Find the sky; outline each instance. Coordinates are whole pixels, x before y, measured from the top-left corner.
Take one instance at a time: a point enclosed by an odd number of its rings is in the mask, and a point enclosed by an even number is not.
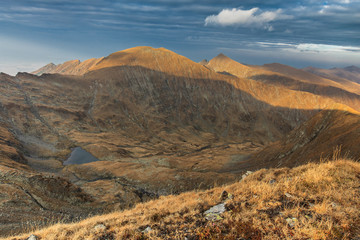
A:
[[[89,58],[106,56],[114,52],[138,46],[164,47],[198,62],[204,59],[210,59],[222,53],[241,63],[261,65],[267,63],[278,62],[300,68],[311,66],[326,68],[355,65],[360,67],[360,0],[304,0],[300,1],[292,0],[235,0],[117,0],[1,0],[0,17],[0,71],[13,75],[20,71],[32,71],[51,62],[57,64],[74,59],[85,60]]]

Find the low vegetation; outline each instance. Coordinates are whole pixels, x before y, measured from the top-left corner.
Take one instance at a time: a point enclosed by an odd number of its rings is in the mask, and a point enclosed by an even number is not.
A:
[[[73,224],[57,224],[45,229],[34,230],[30,233],[20,236],[6,238],[10,239],[27,239],[32,233],[41,239],[207,239],[354,239],[360,236],[360,163],[349,160],[333,160],[323,162],[318,164],[312,163],[295,168],[263,169],[246,176],[242,181],[226,186],[216,187],[210,190],[189,192],[174,196],[164,196],[150,202],[139,204],[132,209],[95,217]],[[220,203],[225,203],[225,212],[220,214],[213,220],[208,220],[203,212]]]

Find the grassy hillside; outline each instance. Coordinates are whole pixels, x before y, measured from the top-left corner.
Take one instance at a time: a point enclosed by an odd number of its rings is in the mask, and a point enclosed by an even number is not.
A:
[[[6,239],[27,239],[31,234],[35,234],[39,239],[353,239],[360,236],[360,163],[349,160],[336,160],[324,161],[319,164],[312,163],[295,168],[263,169],[244,177],[242,181],[230,185],[218,187],[205,191],[193,191],[174,196],[164,196],[159,199],[137,205],[132,209],[94,217],[74,224],[57,224],[43,230],[34,230],[30,233],[21,236],[11,237]],[[203,214],[206,210],[223,202],[225,206],[225,212],[221,214],[209,215]]]

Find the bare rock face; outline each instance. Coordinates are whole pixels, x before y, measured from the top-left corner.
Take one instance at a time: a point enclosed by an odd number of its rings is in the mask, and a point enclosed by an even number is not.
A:
[[[172,194],[188,190],[207,188],[211,186],[239,180],[245,169],[279,165],[277,153],[290,152],[281,161],[281,166],[289,166],[302,161],[295,155],[304,148],[311,154],[318,151],[308,143],[316,141],[326,141],[324,135],[329,127],[335,129],[330,120],[347,119],[342,123],[351,130],[357,126],[357,112],[348,106],[327,97],[259,81],[250,76],[267,72],[240,64],[224,56],[219,56],[204,66],[163,48],[138,47],[115,53],[101,59],[92,59],[82,62],[76,60],[55,66],[51,65],[36,72],[39,76],[23,73],[16,76],[0,75],[0,174],[3,180],[0,186],[10,192],[0,195],[0,207],[6,214],[0,216],[0,222],[5,222],[11,216],[22,213],[27,216],[24,221],[40,221],[52,217],[70,220],[91,214],[128,208],[139,202],[155,198],[161,195]],[[81,164],[62,165],[75,147],[81,147],[99,160]],[[24,218],[17,218],[0,227],[0,232],[5,234]],[[344,132],[341,138],[334,136],[334,145],[351,132]],[[333,148],[332,143],[320,145],[328,150]],[[324,116],[325,111],[335,112],[333,117]],[[285,148],[277,144],[288,138]],[[296,136],[295,128],[298,133],[305,129],[307,134]],[[12,192],[16,192],[19,198],[13,197]],[[265,147],[274,144],[270,150]],[[261,158],[266,153],[269,157]]]

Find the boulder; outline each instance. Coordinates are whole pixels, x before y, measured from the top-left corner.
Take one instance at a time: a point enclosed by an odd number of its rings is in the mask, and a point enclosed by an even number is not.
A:
[[[30,237],[26,240],[38,240],[39,238],[35,235],[34,234],[30,235]]]
[[[106,230],[106,226],[103,224],[97,224],[94,228],[95,231],[101,231]]]
[[[225,203],[221,203],[221,204],[216,205],[211,208],[208,210],[204,212],[205,218],[212,221],[224,219],[219,215],[223,213],[224,213],[226,209],[225,207]]]

